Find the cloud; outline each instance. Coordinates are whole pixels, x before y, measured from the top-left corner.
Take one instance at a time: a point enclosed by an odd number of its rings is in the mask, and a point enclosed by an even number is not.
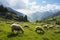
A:
[[[0,4],[4,4],[2,5],[7,6],[8,5],[7,0],[0,0]]]
[[[21,8],[19,9],[24,8],[26,7],[25,3],[21,0],[0,0],[1,3],[5,6],[6,6],[16,9],[18,9]]]
[[[28,1],[28,5],[27,3],[25,9],[17,9],[17,11],[27,14],[27,15],[35,12],[39,9],[39,7],[35,1],[30,3]]]
[[[32,13],[32,11],[27,9],[17,9],[16,11],[23,13],[27,15]]]
[[[24,2],[26,6],[25,9],[16,9],[19,11],[26,14],[29,14],[37,12],[42,12],[51,11],[60,10],[60,5],[52,4],[46,4],[45,6],[41,5],[37,5],[37,3],[38,2],[34,1],[30,3],[29,0],[26,0],[26,2],[23,0],[23,2]],[[43,3],[46,3],[46,1],[43,1]]]
[[[36,1],[30,2],[30,0],[0,0],[1,3],[2,1],[2,4],[5,4],[3,5],[8,6],[16,10],[25,14],[29,14],[37,12],[44,12],[49,11],[60,10],[60,5],[54,4],[49,4],[41,5],[37,3],[39,2]],[[46,1],[42,1],[42,3],[46,3]]]
[[[20,12],[27,14],[29,14],[37,12],[43,12],[50,11],[54,12],[56,10],[60,10],[60,5],[50,4],[44,5],[46,6],[41,6],[33,4],[32,6],[32,4],[28,6],[30,7],[27,9],[19,9]],[[18,10],[17,9],[17,11],[18,11]]]
[[[24,2],[22,3],[28,4],[29,0],[21,0]]]
[[[46,4],[48,5],[42,6],[40,7],[40,11],[45,12],[45,11],[49,11],[60,10],[59,7],[60,9],[60,5],[50,4]]]
[[[7,0],[7,4],[8,3],[10,7],[13,6],[15,6],[17,1],[18,0]]]

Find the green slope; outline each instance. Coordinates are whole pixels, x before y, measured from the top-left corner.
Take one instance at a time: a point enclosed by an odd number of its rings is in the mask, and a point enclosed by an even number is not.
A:
[[[56,24],[60,25],[60,15],[58,16],[52,17],[42,20],[42,22],[43,22],[51,24]]]
[[[13,34],[11,31],[11,26],[10,25],[12,24],[8,24],[11,23],[13,21],[15,23],[17,23],[17,21],[9,20],[5,20],[7,19],[0,18],[0,40],[60,40],[60,33],[54,33],[55,30],[60,30],[60,28],[53,27],[55,28],[47,30],[43,29],[45,30],[45,33],[43,34],[39,34],[34,31],[36,26],[39,26],[44,27],[40,25],[43,25],[40,23],[36,23],[36,24],[28,22],[19,22],[22,26],[24,30],[24,34],[16,34],[16,32]],[[29,28],[24,28],[25,23],[26,24],[28,24]],[[7,23],[8,21],[9,23]],[[51,25],[50,23],[49,25]],[[57,26],[56,24],[55,26]]]

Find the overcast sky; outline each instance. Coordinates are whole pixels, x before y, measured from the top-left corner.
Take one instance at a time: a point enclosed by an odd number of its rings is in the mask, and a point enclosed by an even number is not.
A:
[[[6,6],[10,7],[16,10],[17,11],[21,12],[25,14],[29,14],[37,12],[42,12],[49,11],[60,10],[60,0],[0,0],[0,4],[2,4]]]

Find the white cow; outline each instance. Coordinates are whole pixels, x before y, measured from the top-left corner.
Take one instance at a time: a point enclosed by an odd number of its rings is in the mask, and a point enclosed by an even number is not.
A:
[[[14,32],[14,30],[18,31],[22,31],[20,32],[24,33],[24,31],[20,25],[18,24],[12,24],[11,27],[12,32]]]

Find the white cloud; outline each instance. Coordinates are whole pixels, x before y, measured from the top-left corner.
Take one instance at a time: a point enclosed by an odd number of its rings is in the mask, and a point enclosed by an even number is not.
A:
[[[28,4],[29,0],[21,0],[26,4]]]
[[[23,13],[27,15],[33,12],[31,10],[23,9],[17,9],[16,11]]]
[[[7,0],[0,0],[0,3],[6,6],[7,4],[8,6]]]
[[[17,1],[18,0],[7,0],[7,3],[11,6],[15,6]]]
[[[46,10],[47,11],[51,11],[49,10],[55,11],[53,10],[59,10],[60,6],[60,5],[50,4],[48,4],[45,6]],[[58,8],[59,9],[57,9],[57,8]]]
[[[37,12],[42,12],[51,11],[60,10],[60,5],[48,4],[44,6],[41,6],[33,4],[32,6],[32,4],[28,6],[30,7],[27,9],[21,9],[18,11],[25,13],[25,14],[29,14]]]
[[[28,1],[30,0],[1,0],[3,1],[0,0],[3,4],[11,7],[15,9],[20,12],[27,14],[29,14],[37,12],[42,12],[49,11],[60,10],[60,5],[54,4],[46,4],[45,6],[41,5],[37,5],[37,2],[36,1],[30,2]],[[42,3],[46,3],[46,1],[42,1]],[[8,2],[9,5],[7,5]]]

